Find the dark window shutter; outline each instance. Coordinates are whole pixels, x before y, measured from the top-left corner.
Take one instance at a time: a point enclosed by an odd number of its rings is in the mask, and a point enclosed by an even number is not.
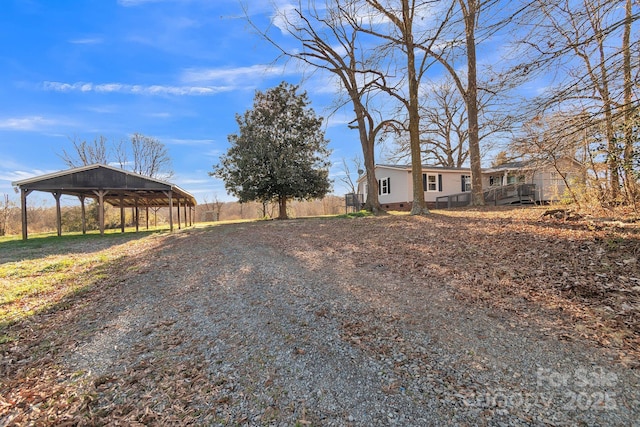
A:
[[[390,178],[389,176],[387,179],[387,194],[390,194],[391,193]]]
[[[378,194],[380,195],[383,193],[381,193],[382,191],[381,180],[378,180]]]
[[[423,173],[422,176],[423,191],[427,191],[427,175]]]
[[[462,182],[461,189],[462,192],[465,192],[466,188],[466,178],[463,174],[461,177],[462,178],[461,181]]]
[[[441,192],[443,191],[442,186],[442,174],[438,174],[438,191]]]

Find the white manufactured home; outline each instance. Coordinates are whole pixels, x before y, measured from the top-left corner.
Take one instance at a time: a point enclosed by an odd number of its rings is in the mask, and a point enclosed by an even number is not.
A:
[[[499,204],[530,203],[543,203],[561,200],[566,190],[565,180],[570,182],[580,179],[582,167],[579,163],[571,159],[558,163],[558,170],[551,165],[538,162],[512,162],[491,168],[483,169],[482,174],[483,187],[487,203]],[[422,184],[425,200],[430,208],[468,205],[471,200],[471,172],[469,168],[459,168],[422,165]],[[378,185],[378,197],[383,208],[389,210],[411,210],[413,196],[411,165],[377,164],[375,170]],[[358,193],[364,201],[367,193],[367,185],[366,174],[358,178]]]

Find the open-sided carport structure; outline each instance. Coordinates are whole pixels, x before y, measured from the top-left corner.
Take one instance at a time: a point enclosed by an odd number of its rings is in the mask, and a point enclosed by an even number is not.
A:
[[[95,199],[98,204],[100,234],[104,234],[104,204],[107,203],[115,207],[120,207],[122,233],[125,229],[124,208],[135,208],[135,224],[138,231],[138,216],[139,208],[143,207],[147,209],[147,219],[149,207],[169,207],[169,220],[171,232],[174,227],[173,218],[174,206],[177,206],[178,226],[180,228],[180,208],[183,208],[185,226],[192,223],[194,207],[198,204],[193,196],[174,184],[102,164],[94,164],[13,182],[12,185],[21,190],[22,238],[27,240],[27,196],[34,191],[50,192],[56,200],[57,228],[58,235],[62,234],[60,199],[63,194],[79,197],[82,209],[82,231],[86,234],[85,205],[85,198]]]

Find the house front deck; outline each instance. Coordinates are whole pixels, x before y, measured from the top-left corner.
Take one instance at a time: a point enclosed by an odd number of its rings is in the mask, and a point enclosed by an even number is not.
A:
[[[484,191],[484,199],[486,204],[500,205],[523,204],[533,204],[537,202],[536,191],[536,184],[524,184],[520,183],[491,187]],[[469,206],[472,200],[472,192],[466,192],[437,197],[436,200],[436,209]]]

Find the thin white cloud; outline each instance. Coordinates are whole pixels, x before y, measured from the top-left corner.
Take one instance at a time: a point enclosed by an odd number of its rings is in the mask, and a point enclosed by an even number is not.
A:
[[[354,124],[355,115],[353,114],[340,113],[330,114],[326,120],[326,124],[327,128],[343,126],[346,127],[347,125]]]
[[[279,6],[277,6],[275,11],[271,18],[273,24],[285,35],[289,34],[290,29],[300,24],[301,20],[297,11],[298,7],[292,4],[282,4]]]
[[[26,117],[20,117],[0,119],[0,129],[20,131],[36,131],[59,124],[59,121],[52,119],[48,119],[41,116],[28,116]]]
[[[201,83],[210,82],[223,83],[229,85],[233,85],[240,82],[245,82],[249,79],[255,79],[256,76],[264,77],[277,76],[281,76],[286,74],[286,69],[282,66],[278,66],[260,64],[245,67],[225,68],[199,69],[186,69],[183,73],[181,80],[186,83]]]
[[[84,45],[99,44],[103,42],[103,38],[99,38],[95,37],[97,38],[85,38],[69,40],[69,43],[74,44],[82,44]]]
[[[149,113],[145,115],[149,117],[160,118],[169,118],[173,115],[171,113],[165,112],[158,112],[154,113]]]
[[[29,171],[23,170],[0,171],[0,179],[5,181],[14,182],[34,177],[51,173],[56,172],[56,170],[41,170],[38,169]]]
[[[185,185],[204,184],[210,184],[211,182],[211,178],[205,178],[201,179],[195,178],[184,178],[180,180],[181,184]]]
[[[234,88],[226,86],[181,86],[159,85],[135,85],[120,83],[110,83],[98,84],[81,82],[69,83],[45,81],[43,84],[43,88],[48,91],[65,92],[85,92],[108,93],[116,93],[153,96],[158,95],[193,96],[205,96],[233,90]]]
[[[165,0],[119,0],[117,1],[118,5],[126,7],[133,7],[151,3],[157,3],[167,1]]]
[[[103,105],[101,106],[90,106],[86,107],[87,112],[88,111],[93,112],[101,114],[110,114],[114,113],[118,111],[118,107],[111,105]]]
[[[161,139],[164,143],[175,145],[209,145],[215,142],[213,139],[178,139],[172,138],[174,139]]]

